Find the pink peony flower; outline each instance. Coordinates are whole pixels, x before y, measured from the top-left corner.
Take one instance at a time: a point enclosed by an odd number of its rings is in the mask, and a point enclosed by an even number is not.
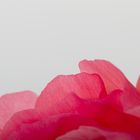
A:
[[[109,62],[103,60],[99,60],[91,61],[83,60],[79,65],[81,72],[75,75],[62,75],[58,76],[51,81],[42,92],[40,96],[37,97],[33,92],[27,91],[5,95],[0,97],[0,140],[139,140],[140,138],[140,77],[135,88],[127,79],[122,72]]]

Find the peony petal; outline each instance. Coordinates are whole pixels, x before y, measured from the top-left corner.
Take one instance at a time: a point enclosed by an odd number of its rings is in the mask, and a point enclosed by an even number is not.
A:
[[[62,113],[73,113],[78,112],[82,105],[83,106],[84,106],[86,102],[85,101],[85,100],[79,98],[76,94],[72,93],[71,94],[67,94],[63,96],[65,97],[61,99],[61,102],[59,99],[59,102],[55,101],[55,104],[49,105],[44,108],[44,110],[43,115],[47,116],[54,115]],[[43,108],[39,109],[41,108],[37,108],[38,111],[41,112],[39,111]]]
[[[78,127],[82,125],[91,126],[96,126],[96,123],[94,119],[92,117],[94,116],[88,117],[76,114],[62,114],[57,116],[53,116],[47,119],[43,119],[39,121],[36,121],[32,123],[26,123],[22,124],[19,128],[14,131],[10,132],[6,137],[2,137],[2,140],[27,140],[27,139],[34,140],[40,140],[38,139],[44,140],[48,139],[49,140],[54,140],[58,137],[64,135],[65,133],[78,128]],[[104,120],[101,120],[101,115],[99,116],[98,116],[100,120],[98,123],[100,122],[100,126],[111,130],[116,131],[123,133],[127,133],[138,138],[135,140],[139,140],[137,139],[140,138],[139,129],[140,131],[140,119],[133,117],[128,115],[115,113],[115,115],[117,115],[120,117],[115,117],[113,121],[112,120],[113,115],[110,117],[106,118],[106,114],[104,119],[102,115],[102,118]],[[111,119],[111,123],[110,121],[109,119]],[[116,120],[117,118],[117,122]]]
[[[40,96],[37,101],[36,106],[38,108],[42,111],[47,109],[50,108],[51,110],[51,107],[60,102],[64,99],[66,95],[70,93],[74,93],[79,97],[83,99],[93,99],[101,97],[106,96],[106,92],[104,86],[104,85],[101,79],[98,75],[94,74],[81,73],[76,75],[63,76],[59,76],[57,77],[49,83]]]
[[[121,71],[112,64],[110,62],[103,60],[98,60],[92,61],[84,60],[82,61],[81,61],[79,65],[81,72],[86,72],[91,74],[96,73],[100,75],[103,80],[108,94],[110,94],[110,92],[116,89],[119,89],[124,91],[125,95],[122,95],[122,102],[126,104],[124,108],[126,109],[124,110],[130,109],[138,105],[140,105],[140,96],[137,91],[135,87],[129,82]]]
[[[10,134],[13,133],[20,128],[21,125],[22,127],[22,124],[30,124],[34,122],[39,121],[41,118],[40,114],[34,109],[30,109],[28,110],[20,111],[14,114],[11,118],[5,125],[3,129],[1,136],[0,134],[0,139],[5,140],[9,140]],[[13,138],[13,139],[11,138],[10,140],[17,140]]]
[[[89,107],[89,103],[94,102],[92,103],[96,102],[99,102],[103,104],[111,106],[111,107],[120,111],[124,110],[123,109],[122,104],[120,100],[121,96],[121,92],[123,91],[117,90],[114,91],[109,95],[104,98],[100,99],[96,99],[96,101],[94,100],[88,100],[82,99],[75,94],[73,93],[64,95],[64,98],[60,99],[62,100],[58,102],[56,100],[55,104],[54,104],[50,106],[46,106],[44,109],[43,115],[47,116],[54,115],[62,113],[73,113],[81,111],[81,109],[84,110],[82,109],[88,110],[84,107]],[[37,109],[40,113],[40,108],[38,108]],[[86,114],[86,111],[85,112]]]
[[[115,90],[114,91],[109,94],[109,95],[102,99],[99,100],[103,103],[104,103],[108,104],[117,109],[117,110],[124,111],[128,113],[128,112],[132,112],[129,114],[135,115],[137,114],[138,116],[138,111],[139,113],[138,109],[140,105],[140,97],[136,94],[132,94],[127,91]]]
[[[133,108],[126,111],[128,113],[135,116],[140,117],[140,106],[137,106]]]
[[[45,117],[45,116],[34,118],[36,119],[32,121],[33,116],[28,115],[27,120],[26,117],[20,121],[22,115],[23,116],[27,116],[23,114],[18,117],[18,113],[13,116],[12,118],[16,118],[14,120],[18,120],[18,125],[11,125],[11,123],[9,122],[14,122],[13,119],[7,123],[3,131],[5,135],[2,134],[1,139],[4,140],[26,140],[28,139],[33,140],[37,140],[39,139],[44,140],[48,139],[49,140],[54,140],[58,137],[65,134],[65,133],[75,129],[77,129],[82,125],[87,126],[91,126],[103,128],[114,131],[131,134],[136,137],[140,138],[140,118],[124,113],[115,109],[110,105],[110,106],[98,101],[97,102],[93,101],[91,102],[86,102],[88,103],[84,105],[86,106],[81,106],[81,109],[76,113],[68,113],[56,115],[54,115],[50,117]],[[10,130],[12,131],[7,131]]]
[[[83,126],[75,130],[73,130],[67,133],[62,136],[59,137],[55,140],[106,140],[105,136],[98,130],[95,128],[93,127]]]
[[[15,128],[11,124],[13,120],[10,121],[4,129],[2,134],[0,138],[3,140],[40,140],[55,140],[56,137],[72,129],[76,129],[81,123],[84,124],[85,124],[87,120],[84,117],[80,118],[80,116],[76,114],[63,114],[55,116],[50,117],[45,119],[40,119],[40,121],[34,120],[36,121],[30,121],[30,117],[32,120],[32,115],[31,118],[28,114],[28,118],[24,117],[20,120],[22,114],[24,116],[24,113],[26,112],[22,113],[22,111],[20,116],[17,112],[17,114],[15,114],[14,119],[16,122],[16,119],[19,120]],[[73,121],[76,121],[76,123],[73,123]],[[19,122],[21,121],[21,125]],[[38,117],[37,118],[38,120]]]
[[[86,140],[84,139],[89,140],[122,140],[120,139],[125,140],[132,140],[132,139],[134,140],[135,138],[133,136],[126,133],[122,133],[118,132],[108,131],[94,127],[85,126],[81,126],[79,129],[71,131],[62,136],[61,136],[55,140]]]
[[[84,60],[80,62],[79,65],[81,72],[86,72],[90,74],[96,73],[100,75],[103,80],[104,81],[107,92],[109,93],[114,90],[116,89],[120,89],[122,90],[126,89],[128,90],[135,91],[135,89],[132,85],[126,78],[122,72],[112,64],[110,62],[103,60],[96,60],[92,61]]]
[[[108,94],[105,98],[99,99],[99,103],[100,102],[103,104],[111,106],[113,108],[118,110],[119,111],[123,111],[124,110],[124,106],[122,102],[122,94],[123,94],[121,90],[116,90],[112,91],[109,95]]]
[[[59,114],[60,116],[62,113],[66,113],[70,112],[75,114],[76,113],[87,115],[92,113],[92,107],[93,109],[93,115],[97,110],[100,107],[97,105],[98,103],[102,105],[100,106],[108,106],[109,109],[110,107],[119,110],[122,108],[117,104],[119,104],[118,100],[115,100],[118,98],[116,98],[120,92],[121,91],[114,91],[114,95],[113,93],[106,97],[100,100],[85,100],[81,99],[76,95],[73,93],[65,95],[67,96],[60,102],[59,102],[54,106],[53,106],[50,108],[47,107],[45,113],[43,114],[41,114],[35,110],[28,110],[20,112],[17,112],[8,122],[5,126],[3,132],[2,139],[5,140],[5,139],[7,140],[10,134],[14,131],[15,131],[21,126],[26,124],[26,125],[28,124],[32,126],[32,123],[36,122],[44,118],[48,118],[48,116],[53,115]],[[40,133],[43,135],[45,135],[40,132],[38,135],[40,135]],[[90,122],[89,119],[86,119],[86,120]],[[93,121],[94,123],[94,119],[90,119]],[[79,118],[80,120],[80,115]],[[35,129],[37,129],[36,127]],[[110,101],[112,102],[109,102]]]
[[[136,87],[139,92],[140,92],[140,76],[139,76]]]
[[[37,98],[36,94],[32,93],[34,92],[28,91],[24,91],[22,92],[17,92],[17,93],[2,95],[4,96],[0,97],[0,128],[2,129],[5,124],[10,118],[13,114],[19,111],[30,108],[33,108],[35,104],[35,102]]]

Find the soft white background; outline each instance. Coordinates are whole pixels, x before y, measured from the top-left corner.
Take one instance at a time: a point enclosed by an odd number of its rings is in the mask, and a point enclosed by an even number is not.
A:
[[[108,59],[118,66],[127,76],[132,81],[134,85],[140,72],[140,0],[1,0],[0,3],[0,94],[4,94],[8,92],[20,91],[28,89],[35,91],[39,94],[45,86],[52,78],[58,74],[69,74],[79,72],[77,65],[81,59]]]

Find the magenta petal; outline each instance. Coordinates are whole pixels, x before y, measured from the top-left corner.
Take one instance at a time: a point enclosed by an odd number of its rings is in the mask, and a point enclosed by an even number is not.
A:
[[[59,136],[63,135],[67,132],[76,129],[80,126],[82,125],[99,127],[123,133],[129,133],[133,135],[134,136],[138,136],[139,139],[140,135],[140,118],[124,113],[118,110],[117,110],[113,107],[109,103],[100,101],[87,101],[87,105],[83,102],[80,107],[76,111],[78,112],[72,113],[59,113],[58,115],[54,115],[49,117],[44,115],[40,117],[36,111],[34,114],[33,110],[30,115],[30,113],[26,111],[22,112],[19,112],[13,116],[11,120],[8,122],[4,128],[2,136],[2,140],[17,140],[15,139],[26,140],[28,139],[33,140],[37,140],[39,139],[44,140],[48,139],[49,140],[54,140]]]
[[[37,107],[37,109],[38,111],[43,113],[43,115],[47,116],[59,114],[64,113],[74,113],[79,111],[82,107],[83,106],[85,105],[85,100],[81,99],[76,95],[74,93],[68,94],[64,96],[65,97],[60,100],[60,98],[58,103],[57,98],[53,99],[56,100],[55,103],[56,104],[49,104],[46,106],[45,107],[43,111],[42,109],[44,108]]]
[[[132,93],[131,92],[129,93],[128,91],[114,90],[114,91],[109,94],[109,95],[102,99],[99,100],[103,103],[110,104],[110,105],[118,110],[126,112],[132,112],[129,114],[135,115],[138,114],[138,109],[140,105],[140,98],[138,94]],[[133,114],[132,113],[133,111]]]
[[[140,76],[139,76],[136,87],[140,94]]]
[[[81,127],[75,130],[69,132],[62,136],[61,136],[55,140],[132,140],[132,139],[134,140],[134,137],[133,136],[126,133],[123,133],[111,131],[101,129],[94,127],[85,126],[81,126]]]
[[[95,127],[81,126],[81,127],[75,130],[73,130],[69,132],[64,135],[57,138],[56,140],[106,140],[105,136],[97,129]]]
[[[0,128],[4,128],[3,127],[5,124],[10,118],[13,114],[19,111],[31,108],[33,108],[35,104],[35,102],[37,98],[36,94],[32,93],[34,92],[29,91],[26,91],[22,92],[17,92],[17,93],[2,95],[4,96],[0,97]]]
[[[14,118],[15,122],[17,122],[15,126],[12,119],[9,123],[8,121],[6,128],[4,128],[3,132],[0,138],[3,140],[54,140],[59,136],[70,130],[78,128],[80,124],[86,124],[88,120],[85,118],[79,116],[81,115],[73,114],[58,114],[60,115],[50,117],[45,119],[41,119],[37,121],[38,117],[36,118],[29,114],[28,116],[24,115],[25,112],[21,112],[21,115],[18,114],[20,113],[15,114]],[[33,121],[32,122],[32,117],[36,119]],[[72,123],[75,121],[77,123]],[[21,116],[22,114],[23,116],[23,117]],[[18,120],[20,121],[15,121]],[[28,115],[28,112],[27,113]],[[19,123],[20,122],[22,123]]]
[[[85,112],[83,112],[88,114],[87,110],[91,109],[89,105],[90,103],[94,104],[94,102],[99,102],[105,105],[108,105],[117,110],[122,111],[123,109],[122,102],[120,100],[122,91],[118,90],[115,90],[109,95],[103,98],[94,100],[89,99],[89,100],[82,99],[79,97],[74,93],[67,94],[62,97],[64,98],[59,99],[59,101],[58,102],[58,98],[52,98],[52,101],[55,101],[55,104],[49,104],[43,108],[39,107],[36,108],[38,111],[43,113],[43,115],[47,116],[59,114],[64,113],[71,113],[80,112],[85,109]],[[51,97],[50,95],[49,97]]]
[[[92,140],[121,140],[119,139],[128,140],[140,140],[140,96],[139,92],[140,86],[140,79],[138,80],[137,85],[137,89],[129,82],[122,72],[110,63],[104,60],[88,61],[85,60],[80,63],[80,66],[82,73],[76,75],[60,76],[57,77],[49,83],[37,100],[37,96],[33,93],[28,91],[24,92],[10,94],[0,97],[0,140],[63,140],[67,139],[72,140],[83,140],[87,139]]]
[[[97,104],[95,100],[85,100],[81,99],[76,95],[74,93],[68,94],[65,97],[65,98],[53,106],[50,107],[50,108],[47,106],[44,114],[41,115],[36,112],[36,110],[28,110],[20,112],[17,112],[8,122],[5,126],[3,131],[2,138],[4,140],[8,140],[9,137],[20,137],[19,135],[17,136],[14,135],[20,134],[25,132],[23,131],[30,131],[28,130],[22,130],[23,132],[19,132],[18,128],[21,128],[22,126],[26,126],[30,127],[31,131],[30,136],[25,133],[24,136],[26,140],[26,138],[31,139],[31,138],[34,140],[39,137],[41,138],[46,137],[50,139],[50,137],[48,133],[50,133],[48,129],[54,127],[55,127],[54,124],[49,125],[45,123],[45,129],[44,126],[44,121],[43,123],[41,120],[44,118],[45,120],[45,122],[51,123],[51,120],[50,122],[48,121],[47,120],[50,115],[54,115],[59,114],[61,117],[61,114],[70,112],[74,114],[77,113],[83,114],[88,116],[88,115],[92,114],[96,115],[96,111],[98,111],[98,109],[101,109],[98,104],[98,101],[101,106],[106,106],[106,105],[110,108],[114,108],[118,110],[120,110],[120,108],[117,108],[119,102],[116,100],[115,95],[117,98],[117,92],[119,95],[120,91],[114,91],[116,92],[109,95],[111,96],[106,96],[106,97],[101,99],[101,102],[97,100]],[[89,123],[87,124],[92,125],[91,120],[94,122],[96,121],[92,117],[90,121],[87,117],[83,122],[83,118],[79,115],[78,119],[80,122],[80,124],[77,121],[75,125],[78,126],[82,123],[89,122]],[[60,130],[53,128],[55,130],[52,135],[58,134]],[[40,129],[40,128],[42,124],[44,128]],[[16,134],[11,134],[14,132],[15,132],[18,131]],[[71,126],[73,130],[76,127]],[[76,120],[72,120],[72,116],[70,121],[74,121]],[[36,135],[35,136],[34,131],[36,131]],[[34,128],[34,126],[38,127],[39,128]],[[113,102],[115,104],[112,106]],[[66,124],[67,125],[68,125],[67,122],[65,122]],[[46,126],[48,128],[45,130]],[[41,121],[40,124],[38,121]],[[73,122],[70,122],[69,126],[70,124]],[[36,125],[33,123],[37,123]],[[82,119],[81,122],[80,119],[81,119]],[[59,125],[59,124],[60,123],[56,124]],[[68,126],[66,128],[67,128],[69,128]],[[65,126],[64,128],[62,129],[65,129]]]
[[[41,117],[39,113],[34,109],[30,109],[28,110],[20,111],[14,114],[7,123],[6,123],[0,136],[0,139],[5,140],[15,140],[15,138],[11,139],[13,138],[10,139],[9,137],[11,136],[9,135],[15,132],[24,124],[27,125],[25,124],[29,124],[29,125],[35,122],[40,120]]]
[[[96,73],[100,75],[104,82],[107,92],[109,93],[114,90],[117,89],[123,90],[126,89],[132,91],[132,92],[136,90],[135,89],[132,85],[126,78],[122,72],[112,64],[110,62],[103,60],[96,60],[92,61],[84,60],[80,62],[79,65],[81,72],[86,72],[90,74],[92,74]]]
[[[40,140],[38,139],[45,140],[54,140],[58,137],[72,130],[76,129],[80,126],[84,125],[85,126],[92,126],[96,127],[96,126],[110,130],[123,133],[127,133],[135,137],[140,138],[139,129],[140,131],[140,119],[131,115],[120,112],[113,110],[108,106],[107,108],[103,106],[99,103],[93,110],[91,114],[85,115],[74,113],[70,114],[61,114],[47,118],[46,118],[39,120],[31,121],[28,117],[28,121],[24,121],[13,131],[9,131],[9,133],[3,137],[2,136],[2,140]],[[85,110],[83,110],[83,114],[84,114]],[[6,132],[5,128],[3,132]],[[133,140],[137,140],[139,139],[135,139]],[[8,128],[8,123],[7,126]]]
[[[130,109],[138,105],[140,105],[140,93],[139,95],[135,87],[129,82],[121,71],[112,64],[110,62],[103,60],[97,60],[93,61],[83,60],[85,61],[81,61],[79,65],[80,67],[81,72],[86,72],[92,74],[96,73],[100,75],[103,80],[108,94],[110,94],[110,92],[116,89],[118,89],[124,91],[123,95],[121,95],[122,97],[121,102],[125,104],[124,105],[125,110]]]
[[[68,94],[74,93],[79,97],[83,99],[93,99],[101,97],[106,96],[106,92],[104,86],[104,85],[101,79],[98,75],[94,74],[81,73],[76,75],[63,76],[59,76],[50,82],[39,97],[37,101],[36,107],[39,108],[41,109],[39,110],[45,110],[49,107],[50,108],[59,102],[61,102],[65,97]]]
[[[126,111],[128,113],[135,116],[140,117],[140,106],[137,106],[133,108]]]
[[[101,104],[109,105],[113,108],[119,110],[119,111],[123,111],[125,106],[124,105],[122,101],[122,94],[123,94],[121,90],[115,90],[113,91],[107,96],[105,98],[99,99],[99,102],[103,103]]]

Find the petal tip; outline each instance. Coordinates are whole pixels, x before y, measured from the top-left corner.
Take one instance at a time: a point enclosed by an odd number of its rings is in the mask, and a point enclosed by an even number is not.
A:
[[[137,89],[139,93],[140,91],[140,74],[137,81],[136,87]]]

